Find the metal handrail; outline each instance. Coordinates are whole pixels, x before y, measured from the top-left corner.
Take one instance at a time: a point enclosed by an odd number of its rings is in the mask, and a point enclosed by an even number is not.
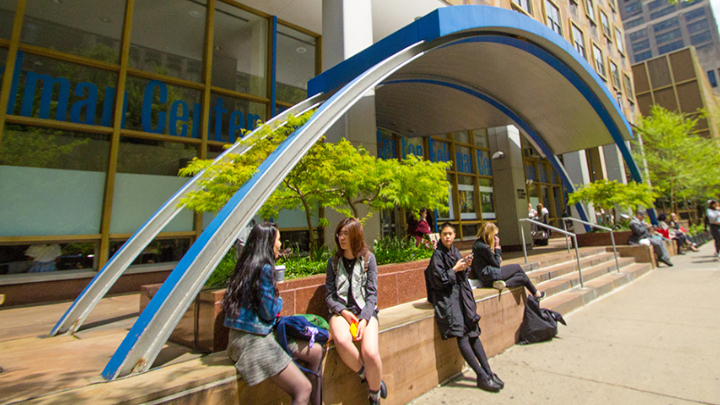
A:
[[[563,220],[563,225],[566,230],[566,224],[565,220],[569,220],[581,223],[594,228],[605,230],[610,232],[616,264],[616,268],[618,272],[620,272],[619,263],[613,229],[588,222],[574,218],[570,217],[564,217]],[[566,241],[567,243],[567,236]],[[577,244],[577,239],[576,242]]]
[[[519,222],[528,222],[537,226],[549,229],[553,231],[558,232],[567,236],[573,237],[575,241],[574,245],[575,247],[579,276],[580,286],[584,288],[580,258],[577,240],[577,236],[573,233],[549,225],[541,222],[529,219],[519,219]],[[524,235],[524,229],[520,223],[518,228],[520,228],[522,241],[521,243],[523,247],[524,256],[526,265],[528,263],[527,252]]]

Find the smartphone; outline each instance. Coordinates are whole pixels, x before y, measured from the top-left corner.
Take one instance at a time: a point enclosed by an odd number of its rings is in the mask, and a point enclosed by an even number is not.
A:
[[[471,259],[472,259],[473,255],[472,253],[461,260],[464,262],[465,262]]]

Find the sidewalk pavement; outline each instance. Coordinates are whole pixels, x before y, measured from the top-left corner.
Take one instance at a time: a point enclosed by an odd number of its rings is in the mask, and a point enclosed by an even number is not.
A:
[[[475,388],[475,375],[470,369],[454,380],[412,401],[412,405],[463,404],[493,403],[501,404],[720,404],[720,261],[715,257],[713,242],[701,246],[699,252],[673,257],[674,268],[660,267],[628,285],[565,316],[569,326],[560,325],[558,337],[549,342],[523,346],[517,345],[490,359],[491,368],[505,381],[505,389],[496,395]]]

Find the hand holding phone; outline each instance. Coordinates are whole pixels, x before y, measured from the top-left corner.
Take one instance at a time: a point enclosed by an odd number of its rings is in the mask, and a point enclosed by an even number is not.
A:
[[[467,256],[462,259],[463,262],[467,262],[471,260],[473,258],[473,254],[471,252],[471,254]]]

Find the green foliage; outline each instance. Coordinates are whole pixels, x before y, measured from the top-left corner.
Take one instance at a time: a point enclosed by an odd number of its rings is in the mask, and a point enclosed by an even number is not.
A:
[[[636,140],[634,147],[636,159],[641,168],[647,168],[654,189],[663,197],[668,199],[674,207],[678,200],[691,199],[700,200],[717,195],[720,190],[720,147],[717,142],[697,135],[694,130],[697,120],[684,115],[669,111],[657,106],[653,106],[650,117],[643,117],[638,127],[642,140],[642,145]]]
[[[378,265],[393,263],[400,263],[407,262],[429,258],[432,256],[433,250],[422,245],[418,247],[415,244],[415,240],[404,239],[393,236],[387,236],[382,239],[374,241],[373,251]]]
[[[617,206],[623,209],[634,211],[641,207],[651,207],[656,197],[652,190],[645,184],[639,184],[632,181],[626,185],[615,181],[609,181],[603,179],[580,187],[579,189],[569,195],[568,202],[570,206],[579,203],[592,204],[597,211],[601,209],[606,212],[610,212]],[[604,225],[611,226],[616,224],[606,224]]]
[[[236,263],[236,251],[233,246],[226,254],[219,264],[215,269],[205,284],[206,288],[220,289],[226,287],[227,282],[233,274]]]

